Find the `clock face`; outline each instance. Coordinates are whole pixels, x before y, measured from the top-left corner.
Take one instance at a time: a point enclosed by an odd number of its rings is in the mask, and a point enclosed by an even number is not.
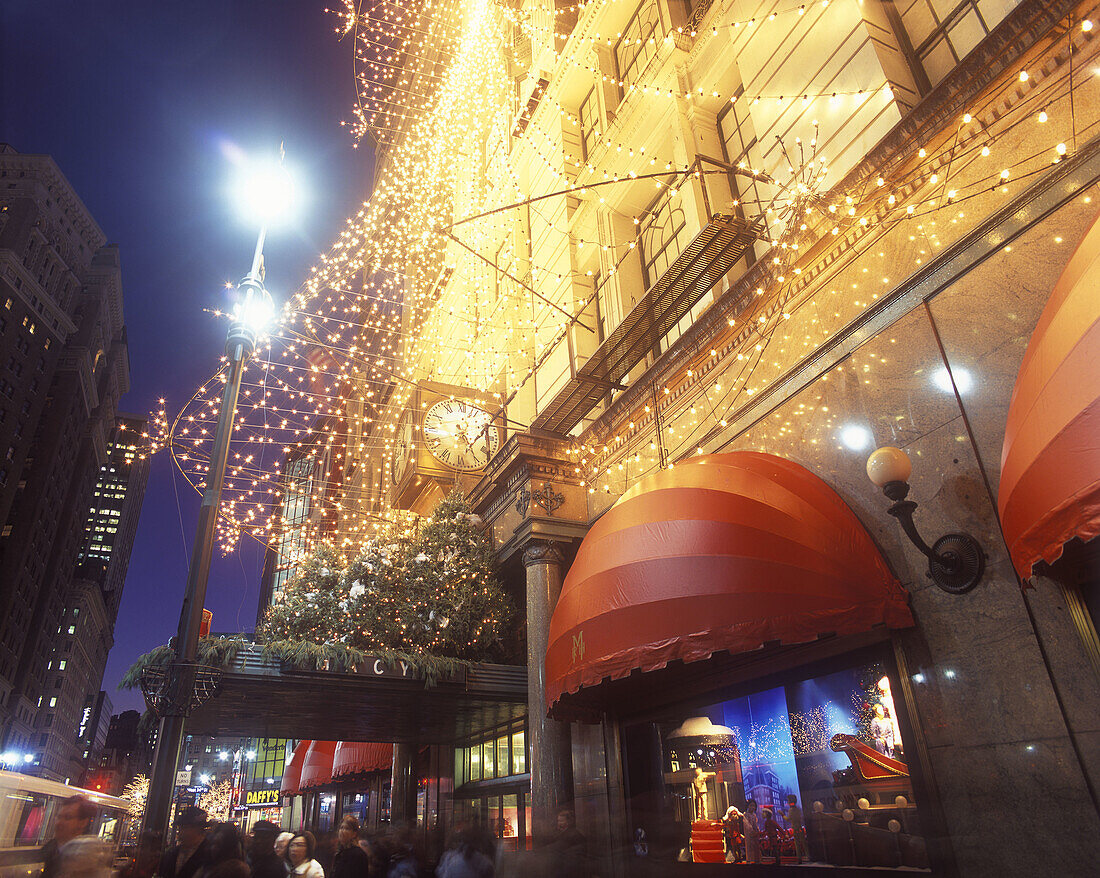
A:
[[[395,434],[391,465],[391,481],[396,485],[401,481],[415,457],[413,430],[413,414],[412,410],[405,410]]]
[[[492,424],[492,415],[464,400],[447,399],[436,403],[427,411],[423,421],[423,441],[426,448],[436,459],[450,467],[466,471],[478,470],[484,467],[500,447],[500,438],[498,428]]]

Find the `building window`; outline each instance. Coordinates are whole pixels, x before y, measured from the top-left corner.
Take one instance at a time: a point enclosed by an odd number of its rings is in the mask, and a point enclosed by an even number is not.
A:
[[[579,119],[581,130],[581,137],[583,152],[582,158],[587,162],[599,142],[601,131],[597,91],[594,87],[580,105]]]
[[[59,663],[59,670],[63,671],[66,669],[67,665],[67,660],[61,660]]]
[[[522,726],[513,726],[468,746],[455,749],[455,786],[482,781],[521,775],[527,772],[525,731]]]
[[[647,288],[656,283],[678,256],[689,240],[686,218],[679,195],[669,195],[667,191],[662,191],[656,202],[650,209],[650,215],[644,225],[641,237],[642,254]]]
[[[664,36],[659,6],[656,0],[643,0],[614,49],[619,79],[625,83],[636,82],[651,60],[658,52],[658,47]]]
[[[933,87],[939,82],[972,51],[979,42],[1019,4],[1017,0],[895,0],[895,5],[915,55]]]
[[[54,696],[50,698],[49,703],[49,707],[56,707],[58,698]]]
[[[671,824],[686,826],[699,817],[691,784],[697,770],[703,773],[705,812],[722,816],[730,805],[737,809],[735,820],[753,820],[762,831],[766,809],[780,825],[782,851],[772,850],[764,831],[760,832],[761,852],[768,863],[778,852],[792,857],[796,830],[813,850],[812,860],[829,863],[856,861],[866,866],[930,868],[921,829],[920,801],[907,769],[915,750],[904,731],[909,727],[893,694],[899,682],[885,661],[872,660],[845,667],[834,665],[823,673],[787,675],[778,686],[733,690],[700,707],[697,700],[669,713],[656,724],[633,724],[623,727],[623,748],[636,759],[638,778],[647,770],[667,783],[642,782],[636,792],[639,800],[650,794],[663,797]],[[848,825],[855,805],[865,798],[863,823]],[[881,844],[891,820],[895,821],[893,846]],[[792,824],[789,804],[799,805],[802,820]],[[737,860],[745,853],[737,840],[731,845]]]

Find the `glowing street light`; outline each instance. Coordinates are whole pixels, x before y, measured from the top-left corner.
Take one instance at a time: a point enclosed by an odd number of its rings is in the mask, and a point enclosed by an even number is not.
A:
[[[225,347],[228,371],[214,436],[207,479],[201,503],[176,642],[177,658],[169,670],[169,692],[174,693],[161,718],[145,813],[144,830],[166,834],[186,716],[195,703],[196,681],[200,672],[209,671],[197,665],[197,649],[215,537],[215,530],[238,397],[245,365],[254,353],[259,339],[275,319],[276,309],[264,285],[263,252],[268,226],[287,220],[295,198],[290,178],[283,167],[280,148],[280,162],[262,162],[242,168],[239,184],[234,188],[234,201],[244,217],[260,226],[250,271],[240,283]],[[203,774],[199,780],[207,784],[210,776]]]

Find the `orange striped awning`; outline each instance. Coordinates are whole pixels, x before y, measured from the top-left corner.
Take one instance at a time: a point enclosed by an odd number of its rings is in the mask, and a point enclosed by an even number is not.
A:
[[[675,660],[690,662],[706,659],[716,652],[746,653],[770,642],[804,643],[827,633],[860,633],[882,624],[896,629],[913,625],[907,596],[859,520],[832,488],[804,467],[770,454],[737,452],[694,458],[645,478],[628,491],[589,531],[566,578],[550,624],[546,669],[548,705],[553,706],[563,695],[638,671],[656,670]]]
[[[306,752],[301,775],[301,789],[304,790],[329,784],[332,780],[333,763],[337,741],[313,741]]]
[[[1021,578],[1031,577],[1035,563],[1057,561],[1066,543],[1076,537],[1086,541],[1100,535],[1100,220],[1096,221],[1076,250],[1059,279],[1031,337],[1018,374],[1008,414],[1002,456],[998,503],[1001,522],[1013,565]]]
[[[336,747],[332,770],[333,779],[346,775],[391,769],[393,761],[393,743],[339,742]]]
[[[300,783],[303,765],[306,753],[309,747],[313,742],[309,740],[302,740],[296,746],[290,758],[285,765],[280,786],[280,792],[284,795],[296,795],[300,790]]]

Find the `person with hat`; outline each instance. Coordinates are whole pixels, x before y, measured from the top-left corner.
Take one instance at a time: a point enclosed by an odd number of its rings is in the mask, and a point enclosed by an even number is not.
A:
[[[182,810],[176,820],[177,834],[179,843],[164,852],[157,873],[160,878],[195,878],[200,874],[207,864],[205,837],[208,820],[207,812],[201,808],[190,806]]]
[[[252,826],[249,850],[249,861],[251,869],[251,878],[287,878],[286,860],[275,852],[275,842],[280,830],[273,822],[266,820],[259,820]]]

